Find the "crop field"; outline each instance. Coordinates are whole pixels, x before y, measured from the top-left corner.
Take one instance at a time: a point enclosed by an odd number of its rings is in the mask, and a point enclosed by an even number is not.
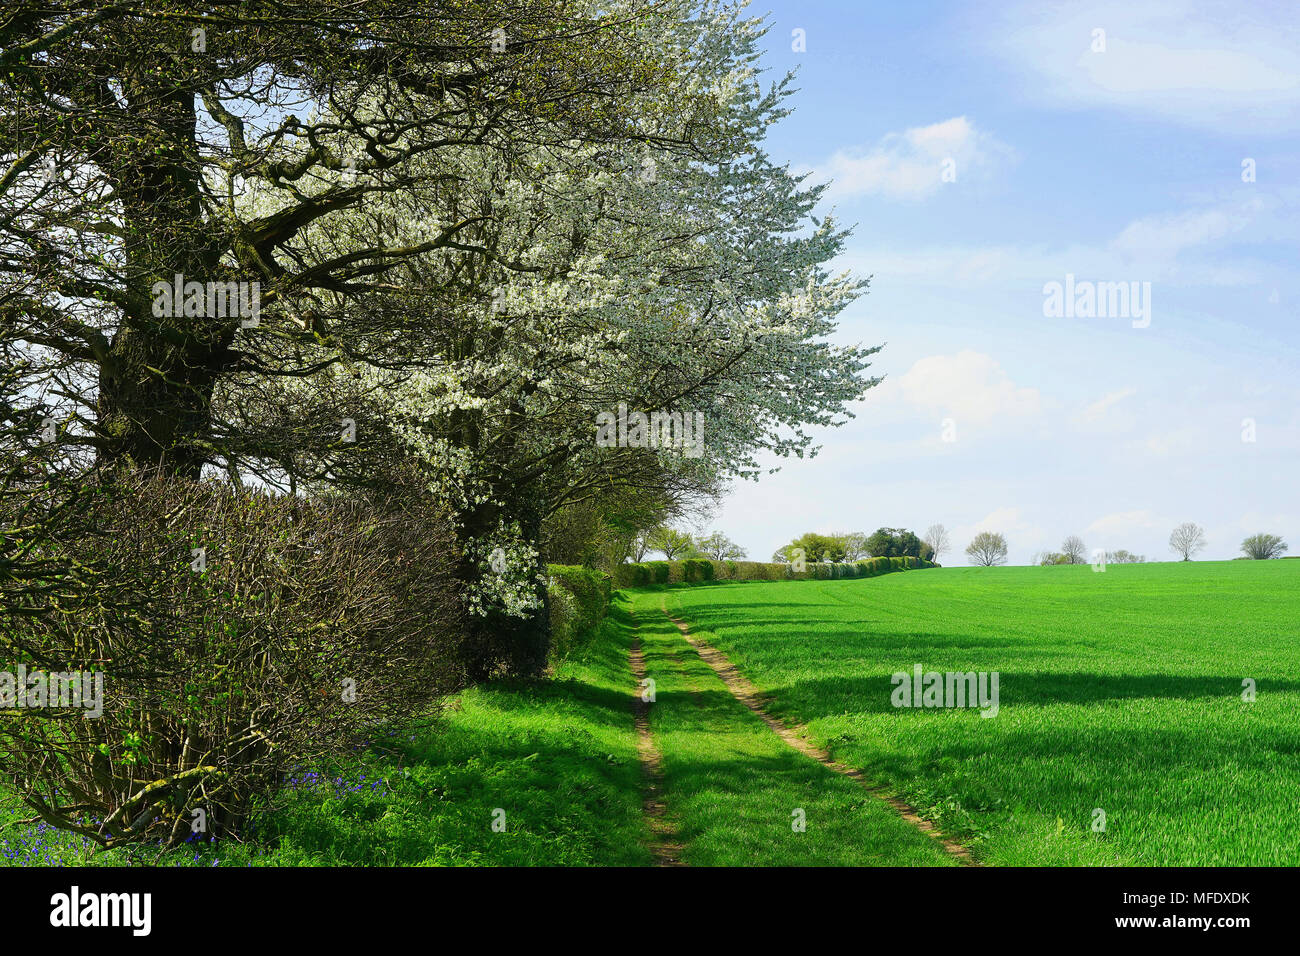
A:
[[[1112,565],[1102,574],[1084,566],[935,569],[861,581],[767,583],[674,589],[637,597],[646,616],[661,605],[729,657],[769,698],[768,710],[783,720],[806,725],[812,739],[924,813],[990,865],[1296,865],[1300,859],[1300,601],[1300,561]],[[1000,702],[995,716],[984,717],[977,707],[894,707],[894,672],[912,674],[918,664],[923,671],[997,673]]]

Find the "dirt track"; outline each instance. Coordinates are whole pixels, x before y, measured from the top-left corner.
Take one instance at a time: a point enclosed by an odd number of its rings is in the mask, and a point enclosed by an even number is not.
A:
[[[879,799],[889,804],[904,820],[940,843],[946,852],[964,865],[978,866],[967,849],[945,837],[932,823],[921,818],[915,809],[896,797],[886,794],[869,782],[859,770],[834,760],[827,751],[813,744],[800,734],[805,728],[788,726],[769,714],[764,707],[761,693],[738,670],[721,651],[690,633],[687,624],[671,616],[664,606],[664,615],[677,626],[684,638],[719,676],[733,696],[757,715],[787,744],[801,753],[818,761],[832,770],[854,780]]]

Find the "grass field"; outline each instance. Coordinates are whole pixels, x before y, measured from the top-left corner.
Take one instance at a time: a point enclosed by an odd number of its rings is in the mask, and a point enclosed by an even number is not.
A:
[[[984,863],[1017,865],[1294,865],[1300,862],[1300,815],[1294,811],[1300,787],[1300,561],[1114,565],[1101,574],[1087,566],[938,569],[862,581],[781,583],[675,589],[661,596],[771,696],[774,714],[810,725],[811,736],[970,843]],[[1000,672],[1000,712],[987,720],[976,710],[894,708],[890,675],[920,664],[927,670]],[[1257,700],[1242,701],[1244,678],[1256,681]],[[1096,808],[1107,814],[1104,834],[1091,829]]]
[[[1300,850],[1300,560],[1112,566],[1102,575],[1085,566],[910,571],[864,580],[731,584],[622,592],[601,634],[543,683],[492,683],[457,696],[435,728],[393,735],[346,766],[319,768],[264,819],[250,843],[183,847],[158,861],[169,865],[643,865],[652,862],[632,706],[635,687],[627,652],[637,637],[657,693],[648,720],[662,763],[661,793],[682,861],[694,865],[954,865],[940,847],[859,785],[791,749],[734,697],[663,613],[665,608],[725,654],[769,697],[768,712],[807,727],[809,738],[922,812],[990,865],[1296,865]],[[999,673],[997,717],[983,718],[978,710],[894,708],[891,674],[923,670]],[[0,865],[85,865],[154,862],[154,854],[92,854],[83,839],[20,823],[0,831]],[[0,827],[26,815],[12,796],[0,793]],[[1241,699],[1245,678],[1255,680],[1257,700]],[[1105,832],[1092,829],[1097,809],[1105,812]],[[492,828],[495,812],[504,811],[504,830]]]

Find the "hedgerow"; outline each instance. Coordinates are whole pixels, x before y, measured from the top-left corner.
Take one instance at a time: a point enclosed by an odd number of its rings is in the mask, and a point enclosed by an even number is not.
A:
[[[547,566],[548,582],[548,599],[551,628],[551,661],[560,662],[574,649],[581,646],[595,634],[608,613],[611,591],[610,575],[581,566],[552,564]]]
[[[689,584],[730,581],[829,580],[866,578],[896,571],[937,567],[935,563],[911,556],[882,557],[853,562],[833,563],[809,562],[801,572],[794,565],[767,562],[691,559],[685,561],[628,563],[615,567],[613,574],[613,587],[618,588],[644,587],[659,584]]]

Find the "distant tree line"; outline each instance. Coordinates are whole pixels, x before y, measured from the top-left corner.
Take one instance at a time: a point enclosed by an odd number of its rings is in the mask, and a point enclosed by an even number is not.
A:
[[[999,533],[985,531],[976,535],[965,551],[973,563],[979,565],[996,565],[1005,563],[1007,552],[1006,538]],[[1071,534],[1063,541],[1060,550],[1034,553],[1030,564],[1043,566],[1084,564],[1089,563],[1088,550],[1082,538]],[[1184,561],[1189,561],[1207,545],[1205,530],[1193,522],[1184,522],[1172,531],[1169,540],[1170,549]],[[1244,559],[1264,560],[1281,557],[1289,547],[1279,535],[1258,533],[1243,540],[1240,546]],[[1146,563],[1147,557],[1122,549],[1113,551],[1095,552],[1093,560],[1103,553],[1105,564]]]
[[[914,557],[933,562],[948,546],[948,536],[942,525],[934,525],[928,531],[923,539],[908,529],[883,527],[868,535],[862,532],[847,532],[827,534],[812,532],[805,533],[774,552],[772,561],[784,563],[794,563],[800,560],[811,562],[840,563],[854,562],[873,557]]]
[[[934,524],[920,537],[906,528],[881,527],[869,535],[863,532],[805,533],[773,552],[772,562],[850,563],[874,557],[913,557],[936,562],[942,554],[950,550],[950,536],[943,524]],[[737,560],[747,557],[745,550],[719,531],[698,537],[664,524],[636,533],[635,540],[614,564],[627,560],[641,561],[648,552],[659,552],[669,561],[702,558]],[[1036,552],[1029,563],[1036,566],[1146,563],[1147,556],[1124,549],[1090,552],[1081,535],[1066,536],[1058,551]],[[991,530],[977,533],[964,551],[974,566],[996,566],[1006,564],[1009,548],[1005,535]],[[1207,544],[1204,529],[1189,521],[1175,528],[1170,537],[1170,548],[1187,562]],[[1279,535],[1259,533],[1245,539],[1241,546],[1244,558],[1265,559],[1281,557],[1289,547]]]

